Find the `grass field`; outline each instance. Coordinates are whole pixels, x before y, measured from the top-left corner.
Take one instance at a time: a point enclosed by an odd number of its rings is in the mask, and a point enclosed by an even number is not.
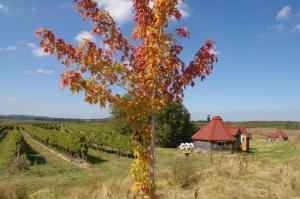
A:
[[[253,139],[251,143],[251,154],[211,154],[193,153],[187,157],[177,149],[157,148],[157,178],[158,198],[204,198],[300,198],[300,140],[296,140],[296,135],[300,134],[300,130],[286,130],[290,138],[288,142],[270,142],[265,140],[263,134],[270,129],[264,128],[251,128],[247,130],[253,133]],[[64,199],[83,198],[128,198],[131,181],[130,180],[130,166],[132,159],[90,149],[88,155],[89,168],[80,168],[60,158],[34,142],[29,136],[24,136],[29,149],[27,153],[27,157],[39,157],[31,162],[29,169],[18,173],[9,171],[9,158],[6,156],[11,137],[9,131],[0,141],[0,198],[15,198],[19,195],[25,198],[26,194],[31,198],[60,198]],[[97,125],[93,124],[93,129]]]

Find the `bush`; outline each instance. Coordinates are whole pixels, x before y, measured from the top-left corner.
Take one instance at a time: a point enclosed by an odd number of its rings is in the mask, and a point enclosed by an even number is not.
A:
[[[14,157],[10,165],[10,172],[13,173],[21,172],[27,169],[28,169],[29,163],[25,155],[21,155],[20,157]]]
[[[173,184],[176,184],[180,186],[181,187],[186,187],[191,185],[197,182],[200,177],[197,173],[197,171],[196,160],[191,156],[187,157],[181,156],[183,157],[177,157],[171,169],[171,179]]]

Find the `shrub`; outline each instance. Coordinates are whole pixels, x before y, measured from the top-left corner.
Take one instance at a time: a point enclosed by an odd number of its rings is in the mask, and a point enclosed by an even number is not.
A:
[[[177,157],[171,169],[171,177],[172,183],[177,184],[181,187],[186,187],[196,183],[200,176],[197,173],[196,160],[191,156],[187,157]]]
[[[28,169],[29,163],[25,155],[21,155],[20,157],[14,157],[10,165],[10,172],[12,173],[21,172],[27,169]]]

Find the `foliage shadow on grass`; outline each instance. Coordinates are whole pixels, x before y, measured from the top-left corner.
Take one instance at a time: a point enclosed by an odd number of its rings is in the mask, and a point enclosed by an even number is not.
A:
[[[7,130],[3,130],[5,131],[0,132],[0,142],[4,139],[7,134]]]
[[[98,164],[103,163],[108,161],[104,159],[102,159],[100,158],[90,154],[88,154],[87,157],[87,161],[92,164]]]
[[[45,158],[31,147],[27,142],[25,142],[25,146],[26,154],[27,159],[29,160],[31,165],[35,165],[36,163],[36,165],[45,164],[47,163]]]

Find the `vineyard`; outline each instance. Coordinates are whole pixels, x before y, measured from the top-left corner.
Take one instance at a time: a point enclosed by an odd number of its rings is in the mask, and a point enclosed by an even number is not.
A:
[[[57,153],[62,154],[72,161],[83,161],[89,164],[90,163],[97,162],[98,159],[88,154],[88,150],[97,151],[102,151],[111,154],[113,154],[117,157],[121,156],[132,157],[132,147],[133,141],[132,137],[126,136],[111,132],[103,125],[88,124],[82,125],[78,125],[75,123],[60,124],[62,123],[44,122],[41,123],[37,122],[26,122],[8,123],[2,122],[0,126],[0,142],[6,138],[10,141],[7,146],[7,151],[3,157],[2,155],[3,162],[6,162],[7,167],[22,159],[25,163],[26,167],[34,162],[43,162],[43,158],[36,154],[24,140],[24,136],[32,140]]]
[[[41,128],[33,127],[28,127],[30,128],[26,128],[25,132],[26,132],[33,138],[39,141],[43,144],[47,146],[53,147],[58,150],[67,153],[73,157],[79,159],[87,160],[87,153],[89,145],[89,143],[87,139],[85,134],[77,132],[70,133],[70,132],[63,131],[49,130]]]
[[[84,125],[79,125],[72,123],[68,124],[52,123],[45,123],[22,123],[6,125],[1,125],[0,130],[4,132],[1,134],[0,139],[4,137],[7,129],[18,129],[18,135],[22,135],[22,133],[25,133],[35,140],[39,142],[48,147],[53,148],[58,151],[68,155],[72,158],[77,159],[88,161],[88,149],[91,148],[117,154],[118,156],[122,156],[133,157],[132,147],[133,141],[132,137],[119,134],[109,131],[107,127],[103,125],[88,124]]]

